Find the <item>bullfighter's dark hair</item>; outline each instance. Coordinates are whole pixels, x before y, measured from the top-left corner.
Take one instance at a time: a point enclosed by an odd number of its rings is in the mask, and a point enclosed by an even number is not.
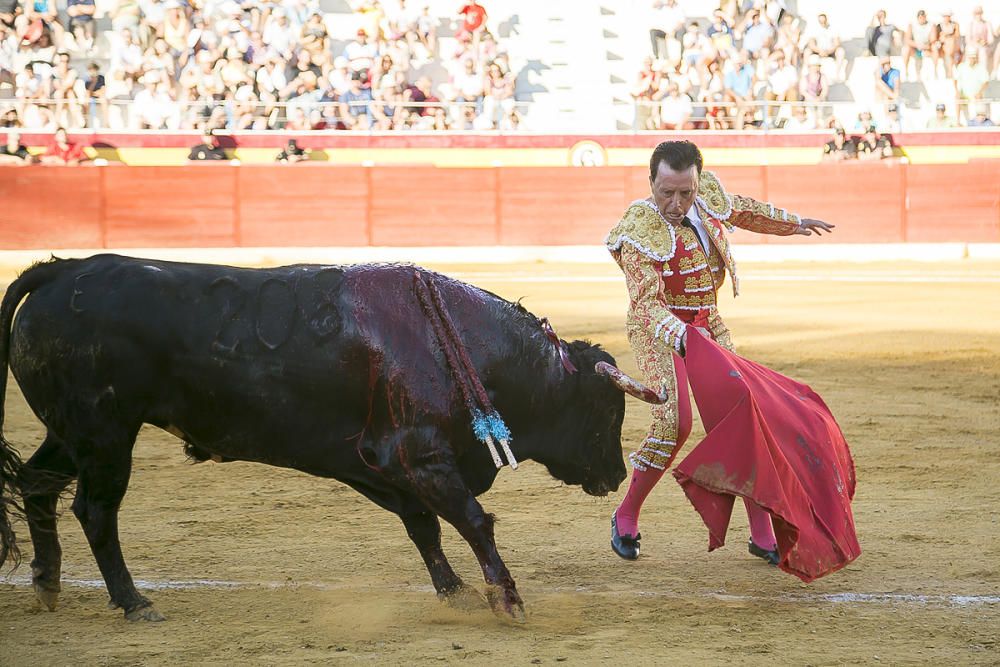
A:
[[[695,165],[699,175],[703,167],[703,157],[697,146],[688,140],[683,141],[670,141],[662,142],[656,146],[650,159],[650,180],[654,181],[661,161],[665,161],[673,171],[683,171]]]

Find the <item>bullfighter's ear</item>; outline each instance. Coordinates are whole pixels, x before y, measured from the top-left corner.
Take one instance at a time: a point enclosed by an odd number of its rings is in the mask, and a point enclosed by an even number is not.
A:
[[[637,380],[626,374],[615,366],[604,361],[599,361],[595,366],[596,373],[606,376],[623,392],[645,402],[653,404],[663,404],[669,399],[665,387],[658,393],[647,387]]]

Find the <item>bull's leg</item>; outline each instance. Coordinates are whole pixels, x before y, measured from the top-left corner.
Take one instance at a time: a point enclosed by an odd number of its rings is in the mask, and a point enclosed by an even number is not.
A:
[[[72,508],[82,526],[110,594],[110,606],[123,608],[127,620],[161,621],[165,619],[153,606],[151,602],[137,591],[122,554],[118,529],[118,511],[128,485],[131,469],[131,451],[134,440],[134,433],[129,441],[118,440],[111,442],[90,443],[81,457],[77,492]]]
[[[440,524],[437,516],[430,512],[423,512],[401,516],[409,536],[418,549],[425,563],[439,598],[453,606],[464,609],[475,609],[482,608],[484,601],[482,596],[472,587],[468,585],[454,572],[441,547],[440,536]]]
[[[64,445],[50,432],[40,447],[22,469],[21,485],[23,492],[28,525],[33,545],[34,555],[31,565],[33,586],[38,599],[50,612],[55,610],[60,590],[61,560],[61,548],[58,537],[56,512],[59,495],[76,476],[76,468]]]
[[[524,621],[523,602],[518,593],[514,582],[495,545],[492,515],[486,513],[473,494],[469,491],[456,466],[452,462],[439,460],[408,467],[407,478],[417,496],[434,512],[454,526],[463,538],[468,542],[480,563],[487,585],[486,596],[495,613],[505,615],[518,621]]]

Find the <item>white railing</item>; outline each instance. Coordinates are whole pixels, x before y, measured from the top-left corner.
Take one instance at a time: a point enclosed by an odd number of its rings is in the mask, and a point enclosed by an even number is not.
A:
[[[390,131],[430,131],[520,133],[564,132],[560,127],[540,127],[531,122],[536,103],[486,98],[478,102],[454,102],[362,101],[346,104],[350,117],[365,116],[366,121],[343,123],[344,106],[341,102],[296,100],[282,102],[250,101],[177,102],[170,100],[151,105],[138,100],[67,99],[0,100],[0,131],[10,109],[16,112],[22,131],[49,130],[55,128],[127,131],[199,130],[207,126],[230,131],[244,130],[345,131],[379,133]],[[870,120],[882,131],[927,129],[929,120],[935,118],[935,106],[914,108],[899,103],[894,117],[889,110],[892,103],[865,105],[854,102],[813,102],[749,101],[744,103],[726,102],[691,102],[689,114],[676,115],[665,101],[634,100],[631,109],[631,127],[627,131],[702,130],[803,131],[828,129],[832,119],[849,132],[860,132],[859,110],[871,112]],[[945,117],[956,127],[965,127],[979,108],[1000,110],[1000,98],[947,103]],[[592,132],[604,134],[620,131],[594,127]],[[934,125],[931,129],[948,129]]]

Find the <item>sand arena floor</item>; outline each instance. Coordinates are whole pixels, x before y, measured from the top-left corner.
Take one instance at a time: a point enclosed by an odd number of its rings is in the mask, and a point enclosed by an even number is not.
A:
[[[642,513],[643,557],[636,563],[621,562],[608,548],[608,519],[623,490],[600,501],[552,480],[538,464],[503,473],[481,502],[498,516],[497,541],[526,601],[528,622],[517,627],[486,612],[459,613],[437,602],[422,564],[398,520],[339,483],[250,463],[189,465],[176,438],[152,428],[143,431],[136,449],[133,478],[119,519],[126,560],[168,622],[133,625],[105,607],[107,596],[78,524],[67,508],[60,524],[64,554],[62,606],[53,614],[39,609],[27,584],[28,566],[0,582],[0,665],[95,664],[419,664],[436,661],[476,664],[595,664],[615,661],[637,664],[1000,664],[1000,264],[968,262],[949,264],[743,266],[743,297],[723,296],[722,308],[741,353],[811,384],[831,405],[852,445],[860,478],[854,508],[863,555],[847,569],[807,586],[747,555],[745,520],[737,514],[725,548],[708,554],[706,532],[677,485],[667,477],[655,490]],[[523,265],[508,267],[436,266],[547,314],[564,338],[587,337],[605,345],[628,371],[636,369],[623,334],[624,286],[613,264],[602,266]],[[13,384],[7,392],[6,434],[27,457],[41,441],[42,431]],[[472,553],[449,526],[444,545],[456,569],[469,583],[483,583]],[[649,409],[629,401],[624,448],[631,451],[645,430]],[[17,527],[29,561],[27,528]]]

